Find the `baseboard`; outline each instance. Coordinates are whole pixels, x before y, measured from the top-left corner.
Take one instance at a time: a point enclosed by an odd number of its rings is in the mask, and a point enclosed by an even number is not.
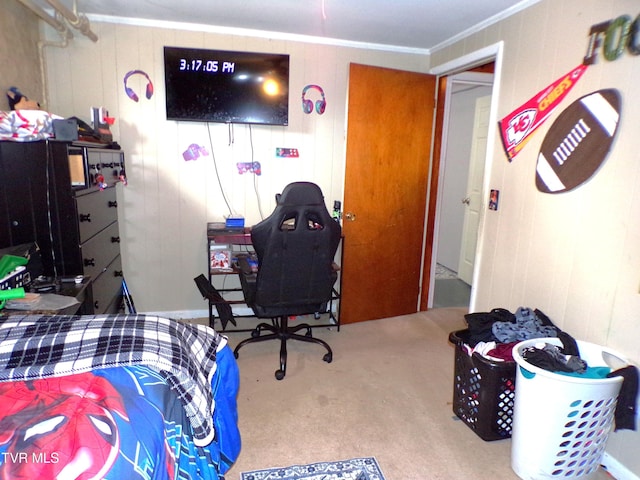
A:
[[[190,310],[168,311],[144,312],[137,312],[142,313],[149,315],[152,315],[170,318],[178,320],[191,320],[195,319],[208,318],[210,312],[208,310]],[[234,315],[241,316],[248,316],[252,315],[251,309],[247,307],[243,307],[233,306],[232,309]]]
[[[201,318],[206,318],[210,315],[208,310],[180,310],[178,311],[167,311],[145,312],[137,312],[139,313],[148,315],[152,315],[180,320],[189,320]]]
[[[601,461],[601,464],[612,477],[617,480],[640,480],[640,477],[636,476],[633,472],[629,471],[626,467],[613,457],[605,452]]]
[[[180,320],[191,320],[195,319],[208,318],[209,314],[209,310],[180,310],[174,311],[137,312],[143,314],[152,315]],[[250,308],[246,307],[233,306],[232,309],[234,315],[241,316],[252,316],[252,312]],[[333,313],[336,314],[336,310],[335,307]]]

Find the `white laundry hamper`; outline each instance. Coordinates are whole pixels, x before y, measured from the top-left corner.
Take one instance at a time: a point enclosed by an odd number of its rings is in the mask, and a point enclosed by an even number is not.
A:
[[[622,377],[602,378],[586,378],[563,375],[539,368],[527,362],[522,356],[523,350],[540,342],[563,346],[557,337],[522,341],[513,347],[513,356],[517,366],[512,432],[511,463],[512,469],[522,479],[528,480],[549,479],[587,479],[599,468],[609,434],[613,428],[614,416],[618,395],[623,381]],[[629,362],[612,350],[591,343],[577,341],[580,356],[591,367],[607,367],[613,357],[616,364],[621,366]]]

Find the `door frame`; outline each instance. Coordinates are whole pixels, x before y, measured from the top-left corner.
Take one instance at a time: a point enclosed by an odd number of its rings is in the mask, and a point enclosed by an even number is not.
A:
[[[427,310],[433,307],[436,260],[434,239],[439,220],[439,194],[441,178],[440,145],[442,138],[438,138],[434,135],[433,142],[428,195],[427,220],[425,224],[422,275],[423,281],[421,287],[420,310]],[[494,80],[491,94],[492,98],[488,132],[488,139],[495,139],[497,131],[497,111],[501,82],[504,42],[501,41],[450,61],[431,69],[429,73],[438,77],[438,85],[442,78],[462,72],[491,61],[495,62]],[[470,299],[469,312],[475,311],[478,278],[482,262],[482,252],[485,234],[485,208],[480,214],[474,273]],[[488,198],[490,173],[493,161],[496,141],[489,140],[487,144],[486,161],[483,179],[482,198]],[[441,102],[441,88],[436,89],[437,103]]]
[[[451,202],[459,202],[469,194],[468,183],[472,166],[471,161],[465,171],[459,170],[460,164],[456,166],[455,180],[447,176],[450,166],[448,162],[453,158],[449,149],[449,137],[452,119],[454,118],[451,113],[454,96],[454,92],[458,86],[469,87],[482,87],[484,92],[489,96],[494,83],[494,77],[493,73],[467,71],[447,76],[442,125],[441,145],[439,155],[441,160],[438,183],[438,198],[436,210],[434,233],[433,254],[435,265],[441,258],[442,239],[441,237],[443,229],[440,220],[445,213],[445,204],[451,208]],[[450,266],[458,267],[461,253],[464,249],[466,239],[461,235],[465,232],[464,221],[470,207],[468,205],[464,210],[462,217],[456,216],[454,223],[459,221],[461,246],[456,251],[455,264],[451,262]],[[451,188],[452,182],[460,183],[461,189],[458,196],[454,201],[448,188]],[[479,177],[477,188],[481,192],[483,177]],[[482,156],[482,169],[484,170],[485,160]],[[481,155],[486,155],[486,149],[482,149]],[[472,284],[473,279],[469,278],[467,283]],[[470,148],[473,144],[473,137],[469,143]],[[453,250],[449,250],[449,255],[453,255]],[[460,277],[460,269],[456,268]],[[481,207],[476,204],[476,209]],[[479,98],[477,92],[475,98]],[[451,132],[454,137],[455,133]],[[489,102],[489,110],[491,106]]]

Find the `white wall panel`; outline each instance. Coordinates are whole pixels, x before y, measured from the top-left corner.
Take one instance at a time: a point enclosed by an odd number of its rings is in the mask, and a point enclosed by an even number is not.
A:
[[[126,152],[128,184],[122,191],[121,235],[125,275],[139,311],[169,311],[202,310],[205,305],[193,282],[193,277],[206,272],[206,222],[221,221],[231,213],[244,216],[249,226],[272,212],[275,195],[292,181],[305,180],[319,183],[330,209],[334,200],[341,200],[343,191],[348,71],[350,61],[425,72],[429,58],[413,54],[403,54],[198,31],[97,23],[91,26],[101,39],[96,45],[84,38],[74,40],[66,49],[47,50],[52,110],[64,116],[74,115],[87,120],[90,106],[105,106],[117,120],[112,130],[115,139]],[[213,49],[286,53],[290,55],[289,127],[233,125],[167,121],[165,113],[163,46],[178,46]],[[306,84],[319,84],[326,92],[327,108],[323,115],[302,113],[301,92]],[[128,85],[140,97],[137,103],[126,97],[123,79],[126,73],[139,68],[151,76],[155,92],[151,99],[145,99],[146,78],[138,75],[129,78]],[[206,148],[209,154],[186,162],[181,154],[193,143]],[[260,162],[262,175],[238,174],[237,162]],[[300,158],[276,158],[276,147],[299,148]],[[377,103],[372,99],[372,116]]]

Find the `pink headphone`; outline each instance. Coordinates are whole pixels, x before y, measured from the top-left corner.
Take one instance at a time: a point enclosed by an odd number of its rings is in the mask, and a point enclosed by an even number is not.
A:
[[[130,77],[137,74],[142,75],[147,79],[147,83],[145,95],[148,100],[153,96],[154,89],[153,85],[148,75],[144,71],[138,70],[132,70],[125,75],[124,80],[125,92],[129,98],[138,103],[139,98],[133,89],[127,86],[127,82]]]
[[[325,95],[323,90],[320,86],[316,85],[308,85],[303,88],[302,94],[302,106],[304,113],[309,114],[313,113],[314,105],[313,100],[305,99],[305,95],[310,89],[316,90],[320,93],[322,98],[315,102],[315,109],[318,114],[322,115],[326,108],[326,102]]]

